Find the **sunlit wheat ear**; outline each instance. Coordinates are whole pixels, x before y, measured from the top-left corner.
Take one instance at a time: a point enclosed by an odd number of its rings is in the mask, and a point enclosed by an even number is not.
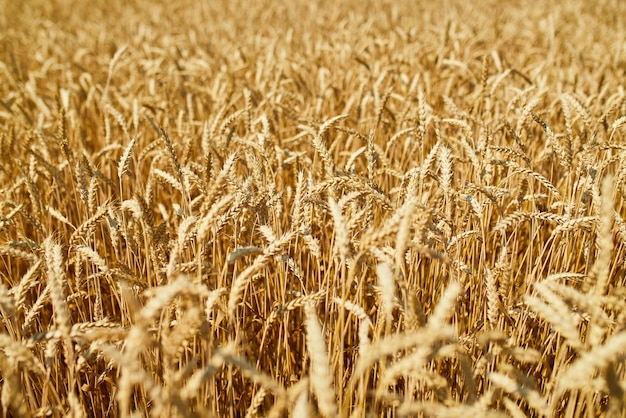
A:
[[[412,350],[417,347],[421,347],[425,350],[431,353],[433,345],[445,342],[451,343],[455,337],[453,328],[447,325],[442,327],[427,327],[413,332],[395,333],[371,343],[367,350],[362,353],[354,369],[350,385],[353,386],[359,378],[377,362],[385,357],[392,356],[407,350]]]
[[[619,128],[625,124],[626,124],[626,115],[625,115],[614,121],[612,125],[611,126],[611,133],[610,135],[609,142],[611,141],[615,133]]]
[[[138,197],[134,197],[133,199],[125,200],[121,203],[121,210],[130,210],[133,217],[137,219],[141,219],[144,215],[142,207],[138,200]]]
[[[190,282],[187,277],[182,276],[170,283],[162,286],[152,288],[143,293],[145,297],[149,298],[139,313],[138,320],[142,321],[143,324],[150,324],[153,318],[178,295],[186,290],[190,287]]]
[[[451,151],[444,145],[440,145],[438,151],[438,158],[440,169],[441,186],[443,191],[446,195],[448,194],[452,185],[453,165],[452,167]]]
[[[7,358],[16,365],[18,364],[28,370],[42,376],[46,374],[46,368],[39,358],[35,356],[30,347],[24,343],[13,339],[9,336],[5,334],[0,334],[0,349],[2,352],[1,358]]]
[[[200,307],[193,306],[185,310],[177,317],[175,326],[171,327],[167,332],[163,334],[163,338],[164,342],[162,352],[167,362],[174,361],[179,361],[184,358],[185,352],[191,340],[196,336],[203,321],[203,313]]]
[[[550,415],[550,407],[542,395],[538,391],[531,388],[525,387],[511,378],[503,374],[494,372],[488,374],[488,379],[498,387],[502,388],[506,392],[518,397],[523,398],[529,405],[533,409],[543,416]]]
[[[381,290],[383,309],[385,313],[385,322],[388,330],[390,326],[393,318],[394,301],[396,288],[393,271],[390,265],[386,263],[379,263],[376,267],[376,272]]]
[[[614,224],[613,195],[613,178],[607,175],[602,182],[602,191],[599,222],[596,235],[596,242],[598,249],[598,255],[590,273],[590,278],[595,284],[594,293],[600,296],[604,295],[608,284],[610,268],[611,255],[613,247],[613,228]]]
[[[89,182],[87,197],[87,205],[90,214],[95,212],[97,208],[97,203],[99,186],[99,182],[98,177],[94,175],[91,178]]]
[[[567,100],[566,101],[562,95],[561,102],[565,119],[565,129],[566,133],[565,146],[565,150],[567,162],[567,166],[568,170],[572,168],[572,164],[573,150],[572,152],[573,136],[574,136],[572,122],[571,107]]]
[[[571,165],[571,154],[568,153],[557,140],[554,133],[547,123],[538,116],[532,112],[532,116],[536,123],[540,125],[546,134],[548,141],[551,145],[554,153],[557,155],[559,163],[565,168],[569,170]]]
[[[91,248],[86,246],[81,245],[76,248],[81,257],[85,258],[93,263],[97,266],[99,270],[105,273],[109,270],[106,262],[96,251]]]
[[[292,223],[294,227],[299,230],[303,228],[303,215],[304,217],[303,200],[305,199],[308,188],[308,184],[305,180],[303,171],[299,171],[298,173],[295,194],[293,201],[292,214]]]
[[[338,254],[340,255],[342,260],[346,260],[349,255],[349,232],[347,228],[347,224],[342,212],[342,209],[332,197],[329,197],[329,205],[334,223],[335,231],[335,238],[336,242],[335,247]]]
[[[457,298],[462,289],[460,283],[454,282],[449,284],[437,304],[435,309],[428,319],[427,326],[433,329],[440,329],[446,326],[448,319],[453,316]]]
[[[561,196],[558,190],[547,178],[540,174],[532,170],[522,167],[516,166],[513,170],[514,172],[526,175],[532,177],[549,190],[555,197],[558,201],[562,200]]]
[[[253,263],[244,270],[234,279],[232,284],[228,302],[228,312],[231,319],[234,319],[238,304],[244,291],[246,286],[254,274],[258,273],[271,260],[273,256],[279,253],[282,249],[293,237],[295,233],[294,231],[290,231],[272,243],[264,250],[262,254],[256,257]]]
[[[0,246],[0,255],[6,255],[33,263],[37,262],[38,260],[37,256],[29,252],[24,251],[7,245],[8,246]]]
[[[598,249],[596,259],[589,273],[588,280],[583,288],[584,290],[591,289],[593,295],[599,297],[604,296],[608,290],[611,272],[611,263],[613,247],[614,214],[613,187],[613,176],[606,176],[601,185],[601,194],[599,213],[599,224],[596,228],[596,245]],[[607,331],[608,331],[602,322],[602,317],[604,313],[601,309],[591,311],[592,316],[588,329],[588,344],[593,347],[601,343]]]
[[[224,163],[222,168],[214,180],[204,199],[200,212],[203,216],[210,210],[218,195],[223,191],[223,187],[227,180],[231,175],[236,163],[238,159],[238,155],[233,151],[228,157]]]
[[[321,125],[317,134],[313,139],[313,146],[322,161],[325,174],[327,178],[332,178],[335,174],[335,164],[333,159],[324,142],[324,138],[326,133],[334,123],[346,118],[348,115],[340,115],[329,119]]]
[[[116,51],[109,64],[106,83],[102,97],[103,97],[104,102],[108,102],[108,93],[110,85],[114,70],[116,65],[128,48],[128,45],[124,45]]]
[[[123,114],[121,113],[110,104],[106,104],[105,107],[105,111],[113,117],[118,123],[122,129],[126,138],[129,138],[129,130],[127,122]]]
[[[282,385],[271,376],[260,371],[253,365],[249,363],[246,359],[236,355],[234,352],[234,344],[230,343],[224,348],[217,350],[216,356],[222,358],[225,363],[231,364],[239,370],[243,376],[251,380],[256,384],[263,388],[267,389],[273,392],[276,397],[282,402],[287,398],[287,393]]]
[[[55,315],[55,323],[57,327],[65,336],[69,338],[70,322],[70,316],[67,307],[65,292],[65,273],[63,256],[62,251],[62,247],[58,244],[54,242],[52,238],[48,238],[45,243],[45,259],[47,270],[48,283],[50,287],[51,297]]]
[[[4,283],[0,283],[0,308],[10,316],[14,315],[16,311],[15,303],[17,298],[14,299],[9,293],[9,291]]]
[[[2,404],[2,410],[3,416],[10,416],[10,411],[18,416],[31,416],[27,403],[22,392],[22,386],[19,375],[16,370],[17,366],[16,364],[18,359],[11,358],[11,356],[0,355],[0,371],[3,376],[3,383],[0,401]],[[5,345],[0,336],[0,346],[5,349]]]
[[[561,373],[558,378],[558,383],[557,390],[561,392],[568,389],[581,389],[588,384],[589,380],[593,377],[593,373],[597,371],[604,372],[608,366],[613,367],[613,363],[624,354],[626,345],[626,332],[622,331],[607,338],[604,344],[596,346],[588,352],[582,354],[580,358],[573,363],[570,368]]]
[[[129,165],[133,150],[137,140],[137,136],[134,136],[130,142],[127,146],[118,164],[118,177],[121,182],[123,175],[127,173]]]
[[[592,119],[590,113],[587,109],[574,95],[565,93],[563,96],[568,102],[571,106],[579,115],[587,128],[591,128],[593,124]]]
[[[189,238],[194,233],[193,228],[197,221],[196,216],[189,216],[180,223],[178,230],[178,236],[175,242],[174,247],[170,253],[170,259],[166,269],[167,277],[173,277],[177,267],[181,260],[181,252],[185,249],[185,245]]]
[[[383,371],[381,371],[380,377],[379,390],[386,390],[383,389],[393,385],[396,381],[404,376],[411,376],[412,378],[421,380],[427,385],[438,386],[444,388],[447,386],[446,380],[439,375],[430,372],[425,368],[427,360],[436,355],[438,350],[425,344],[416,348],[408,355],[396,361]]]
[[[396,242],[395,265],[397,269],[403,268],[406,252],[409,244],[411,233],[411,226],[415,217],[415,209],[418,202],[417,198],[411,196],[407,196],[405,201],[400,208],[395,212],[394,217],[399,216],[398,231],[396,238]],[[384,227],[381,231],[385,231]]]
[[[67,123],[66,110],[61,104],[57,102],[58,112],[57,122],[58,124],[58,128],[56,136],[60,147],[62,152],[68,163],[73,163],[74,159],[74,153],[72,148],[70,147],[69,142],[67,127]]]
[[[498,329],[498,324],[499,302],[497,285],[496,278],[492,271],[488,267],[485,271],[485,284],[487,299],[487,316],[489,324],[492,329]]]
[[[577,329],[577,323],[568,307],[559,296],[554,293],[543,283],[536,283],[534,287],[538,292],[547,301],[545,302],[534,296],[527,295],[524,299],[525,304],[531,308],[534,312],[551,324],[555,331],[559,333],[571,347],[577,350],[583,349],[583,345],[580,340],[579,333]]]
[[[509,416],[499,411],[489,409],[488,405],[474,404],[464,404],[448,406],[442,403],[434,401],[428,401],[414,402],[407,400],[402,403],[397,409],[397,416],[402,418],[419,416],[432,417],[471,417],[492,418],[507,418]],[[484,404],[489,404],[486,400]],[[522,414],[522,418],[527,415]],[[514,418],[518,418],[516,415]]]
[[[65,224],[73,228],[75,228],[74,227],[68,219],[62,214],[58,211],[52,207],[48,206],[46,206],[46,210],[47,209],[49,214],[56,219]]]
[[[356,316],[359,320],[358,336],[359,338],[359,352],[361,356],[366,351],[369,346],[371,341],[369,335],[370,330],[372,329],[373,325],[369,317],[363,308],[350,301],[344,301],[336,297],[332,299],[337,305],[341,306]]]
[[[294,418],[308,418],[311,412],[310,409],[308,392],[303,389],[297,397],[294,406],[293,411],[291,416]]]
[[[183,188],[183,184],[175,177],[166,171],[157,168],[153,168],[152,171],[157,177],[159,179],[170,185],[172,187],[182,193],[183,193],[184,189]]]
[[[285,304],[281,305],[270,314],[265,324],[265,332],[283,315],[288,312],[290,312],[308,304],[313,304],[315,305],[325,298],[327,294],[325,290],[317,292],[306,295],[299,296]]]
[[[267,392],[264,388],[260,388],[255,394],[251,402],[251,403],[246,412],[245,418],[251,418],[258,415],[258,411],[259,407],[263,402]]]
[[[427,121],[427,104],[424,91],[421,85],[418,88],[418,115],[419,117],[417,125],[418,138],[420,146],[423,144],[426,135]]]
[[[334,387],[333,381],[330,372],[330,367],[324,335],[321,327],[318,321],[314,305],[309,304],[305,306],[305,322],[307,333],[307,348],[310,358],[310,380],[312,389],[318,400],[318,407],[323,416],[328,417],[333,417],[337,416],[338,411],[336,403]]]
[[[270,244],[275,241],[277,240],[276,236],[273,230],[267,225],[262,225],[258,227],[259,231]]]
[[[228,140],[233,132],[233,125],[242,114],[244,114],[244,110],[240,109],[233,113],[220,124],[219,129],[219,136],[224,142]]]
[[[89,236],[95,227],[107,214],[109,206],[109,202],[105,202],[105,203],[101,205],[93,216],[92,216],[79,226],[76,229],[72,234],[70,238],[70,243],[75,244],[73,243],[83,242],[90,239]]]

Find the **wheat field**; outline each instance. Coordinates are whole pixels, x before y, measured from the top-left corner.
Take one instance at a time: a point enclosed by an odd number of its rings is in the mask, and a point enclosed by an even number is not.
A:
[[[616,0],[555,2],[527,1],[441,2],[349,0],[242,1],[1,0],[0,5],[0,373],[2,415],[8,417],[336,417],[625,417],[626,363],[626,19],[626,3]]]

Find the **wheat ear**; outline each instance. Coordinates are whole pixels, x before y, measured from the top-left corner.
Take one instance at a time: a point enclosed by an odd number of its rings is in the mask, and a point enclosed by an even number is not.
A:
[[[323,416],[328,417],[336,417],[338,412],[335,396],[332,378],[329,372],[329,362],[327,349],[322,329],[318,321],[314,305],[308,303],[305,307],[305,323],[307,331],[307,350],[311,359],[310,372],[310,380],[312,389],[318,400],[318,406]]]

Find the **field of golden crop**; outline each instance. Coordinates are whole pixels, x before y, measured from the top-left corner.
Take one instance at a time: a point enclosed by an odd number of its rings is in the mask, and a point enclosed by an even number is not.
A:
[[[616,0],[554,2],[528,1],[301,0],[287,1],[0,0],[0,404],[3,417],[153,417],[411,417],[569,417],[624,416],[626,379],[626,3]]]

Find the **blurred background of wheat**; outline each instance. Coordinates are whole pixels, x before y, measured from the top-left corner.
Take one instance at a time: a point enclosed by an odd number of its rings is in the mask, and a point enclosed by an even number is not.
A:
[[[0,40],[0,402],[3,416],[298,416],[553,416],[557,417],[620,416],[624,409],[626,334],[625,268],[626,118],[626,5],[620,1],[572,2],[508,1],[463,2],[363,1],[29,1],[3,0]]]

